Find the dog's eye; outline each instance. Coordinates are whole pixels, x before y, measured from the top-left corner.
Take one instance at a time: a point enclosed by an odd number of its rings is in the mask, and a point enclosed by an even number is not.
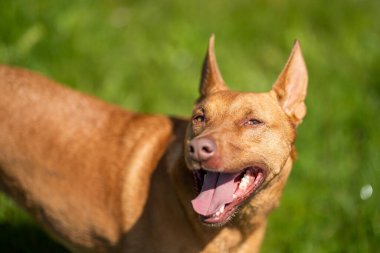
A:
[[[263,122],[257,119],[251,119],[247,121],[246,124],[247,125],[257,126],[258,125],[263,124]]]
[[[195,115],[192,120],[194,124],[199,123],[201,123],[205,121],[205,117],[202,115]]]

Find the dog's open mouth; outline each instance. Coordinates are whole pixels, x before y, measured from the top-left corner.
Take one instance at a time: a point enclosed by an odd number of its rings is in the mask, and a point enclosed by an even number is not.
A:
[[[192,200],[192,204],[194,211],[198,213],[203,222],[211,224],[222,224],[229,220],[232,215],[240,205],[256,191],[265,180],[265,171],[258,167],[249,167],[237,173],[224,173],[207,171],[202,169],[194,171],[195,179],[198,192],[198,196]]]

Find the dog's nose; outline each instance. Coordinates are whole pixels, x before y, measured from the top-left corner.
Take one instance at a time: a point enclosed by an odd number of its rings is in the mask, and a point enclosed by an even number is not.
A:
[[[188,147],[189,149],[189,153],[192,158],[198,161],[205,161],[212,157],[214,154],[216,150],[216,146],[215,142],[211,139],[207,138],[201,138],[197,139],[193,139],[190,143]]]

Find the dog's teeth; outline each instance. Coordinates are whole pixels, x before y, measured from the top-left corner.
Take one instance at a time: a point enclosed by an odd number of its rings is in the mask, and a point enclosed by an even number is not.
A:
[[[243,176],[242,181],[245,180],[243,181],[248,181],[249,182],[251,178],[251,174],[250,176],[248,172],[247,171],[244,175],[244,178]]]
[[[223,204],[219,210],[220,214],[224,212],[224,208],[225,208]]]
[[[248,185],[247,184],[245,181],[241,182],[239,185],[239,189],[244,190],[246,189]]]
[[[247,188],[251,179],[251,174],[250,176],[249,172],[246,172],[241,180],[240,184],[239,185],[239,189],[244,190]]]
[[[217,218],[220,214],[220,212],[218,210],[216,213]]]
[[[250,183],[251,180],[252,182],[252,177],[251,173],[247,170],[244,174],[239,185],[239,189],[243,190],[247,190],[246,189]]]
[[[236,199],[237,195],[235,194],[233,194],[233,199]]]

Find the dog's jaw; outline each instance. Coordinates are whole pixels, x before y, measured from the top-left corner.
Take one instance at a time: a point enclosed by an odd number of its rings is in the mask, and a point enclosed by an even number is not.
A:
[[[230,200],[224,202],[228,202],[219,204],[216,210],[215,209],[206,213],[200,213],[199,216],[201,221],[206,224],[216,226],[220,226],[226,224],[234,215],[238,210],[240,206],[248,202],[249,199],[254,198],[255,193],[261,189],[261,187],[265,181],[267,175],[266,170],[259,167],[248,167],[236,173],[220,173],[207,171],[202,169],[193,171],[194,175],[195,183],[198,192],[198,196],[192,201],[194,209],[199,211],[201,208],[210,203],[199,203],[208,201],[201,194],[207,194],[207,191],[215,191],[208,189],[204,189],[207,183],[205,181],[208,174],[214,174],[218,177],[221,178],[229,174],[233,177],[232,178],[230,183],[233,188],[230,192],[224,192],[224,193],[232,196],[223,196]],[[218,201],[217,197],[213,197],[213,201]],[[221,179],[217,180],[221,182]]]

